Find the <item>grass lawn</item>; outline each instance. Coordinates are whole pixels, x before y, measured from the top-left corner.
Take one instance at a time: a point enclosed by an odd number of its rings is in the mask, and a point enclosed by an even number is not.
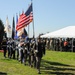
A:
[[[75,75],[75,53],[71,52],[60,52],[56,51],[58,52],[54,51],[46,51],[46,55],[42,58],[41,67],[41,75]],[[0,75],[39,75],[37,73],[37,69],[33,68],[31,68],[31,67],[27,65],[25,66],[19,62],[19,61],[7,58],[5,58],[3,57],[3,53],[0,52]]]

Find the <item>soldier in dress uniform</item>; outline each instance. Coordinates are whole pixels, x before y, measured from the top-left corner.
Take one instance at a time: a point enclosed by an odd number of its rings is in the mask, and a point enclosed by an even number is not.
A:
[[[27,53],[28,49],[27,48],[27,44],[25,42],[24,47],[24,65],[26,65],[27,59],[27,55],[28,57]]]
[[[12,40],[10,37],[7,43],[8,47],[8,57],[11,58],[12,58],[13,51]]]
[[[16,39],[15,43],[16,41],[16,57],[18,61],[19,58],[19,50],[18,46],[19,42],[19,39]]]
[[[30,67],[31,62],[30,53],[30,40],[27,36],[27,38],[25,38],[25,42],[24,47],[25,45],[24,57],[24,63],[26,66],[27,57],[28,59],[28,63]]]
[[[20,60],[22,64],[23,63],[23,59],[24,55],[23,51],[24,41],[24,40],[21,36],[20,41],[18,45],[19,49],[19,62]]]
[[[10,58],[10,53],[11,49],[10,38],[8,38],[7,45],[8,54],[8,58]]]
[[[36,40],[32,39],[30,45],[30,51],[31,63],[31,67],[33,67],[33,62],[34,64],[34,68],[36,66],[36,62],[35,55],[35,45],[36,47],[35,41]]]
[[[36,59],[36,67],[38,70],[38,74],[40,74],[40,67],[41,61],[43,54],[42,45],[41,38],[38,38],[37,46],[37,50]]]
[[[12,43],[13,55],[13,59],[15,59],[15,56],[16,44],[15,40],[12,39]]]
[[[42,49],[44,56],[46,52],[45,46],[46,48],[46,44],[44,39],[42,39]]]
[[[5,37],[2,42],[2,47],[4,51],[3,54],[4,52],[4,57],[6,58],[7,46],[7,41]]]

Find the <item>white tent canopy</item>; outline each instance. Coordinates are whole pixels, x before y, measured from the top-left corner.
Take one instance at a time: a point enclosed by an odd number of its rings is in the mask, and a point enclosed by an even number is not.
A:
[[[55,38],[59,38],[57,37],[64,38],[62,37],[67,38],[67,37],[70,38],[75,38],[75,26],[69,26],[64,28],[63,28],[53,32],[49,33],[46,34],[41,36],[41,38],[48,38],[52,37]]]

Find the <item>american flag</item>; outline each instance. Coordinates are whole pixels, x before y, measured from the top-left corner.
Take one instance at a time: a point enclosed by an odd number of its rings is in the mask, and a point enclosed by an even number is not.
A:
[[[32,3],[31,4],[28,9],[25,13],[25,14],[27,17],[29,23],[32,22],[33,18],[33,14]]]
[[[20,30],[20,29],[25,27],[27,24],[27,18],[25,14],[23,13],[22,13],[19,18],[18,21],[16,28],[16,30]]]
[[[30,22],[31,23],[33,19],[33,18],[32,5],[32,3],[31,3],[27,11],[26,12],[25,14],[24,12],[20,15],[16,28],[17,31],[27,26],[27,24],[28,26]]]

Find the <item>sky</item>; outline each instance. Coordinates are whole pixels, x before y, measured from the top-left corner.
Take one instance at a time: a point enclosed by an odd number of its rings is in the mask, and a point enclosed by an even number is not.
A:
[[[75,24],[75,0],[32,0],[33,3],[33,9],[34,25],[35,36],[36,38],[39,34],[44,33],[45,35],[45,33],[54,31],[68,26],[74,26]],[[15,23],[16,21],[16,12],[19,16],[19,12],[21,15],[22,11],[26,12],[26,9],[27,11],[29,5],[31,1],[31,0],[0,0],[0,18],[3,22],[5,26],[6,22],[6,17],[8,16],[9,23],[12,27],[13,15],[15,18]],[[29,26],[29,36],[32,37],[33,35],[33,26],[32,22]],[[28,31],[28,27],[26,27],[27,32]]]

